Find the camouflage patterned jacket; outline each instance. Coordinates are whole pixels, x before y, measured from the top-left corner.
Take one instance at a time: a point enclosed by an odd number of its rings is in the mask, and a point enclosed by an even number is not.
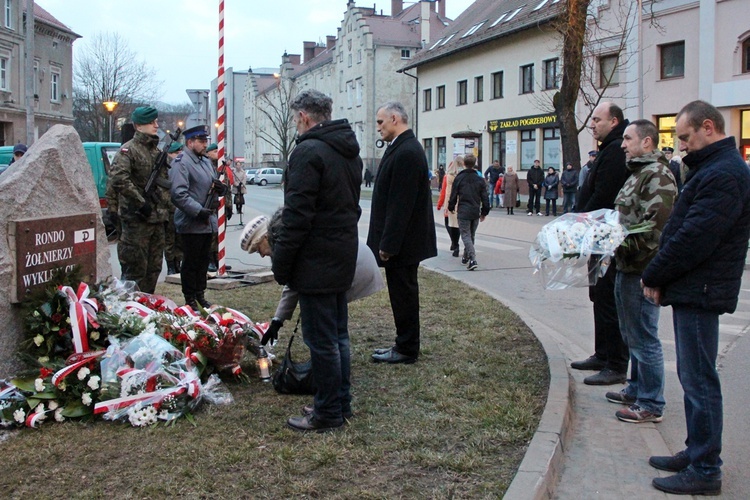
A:
[[[640,275],[657,252],[661,233],[672,211],[677,193],[676,182],[670,171],[665,157],[659,150],[630,160],[626,163],[630,175],[616,197],[615,208],[619,213],[621,223],[626,227],[646,221],[655,221],[655,227],[649,232],[634,234],[627,237],[625,242],[616,251],[617,271]]]
[[[118,210],[121,220],[140,220],[136,214],[137,210],[146,203],[145,187],[159,152],[157,145],[159,137],[136,132],[132,140],[125,143],[115,157],[112,164],[110,176],[110,189],[116,193]],[[154,190],[154,199],[148,201],[153,211],[146,222],[151,223],[167,222],[170,201],[169,194],[169,182],[167,170],[163,169],[161,173],[161,178]]]

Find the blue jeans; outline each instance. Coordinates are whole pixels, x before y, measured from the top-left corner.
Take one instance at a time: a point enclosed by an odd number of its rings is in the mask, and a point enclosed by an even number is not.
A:
[[[502,207],[502,199],[501,194],[497,194],[491,193],[490,196],[490,207],[493,207],[493,199],[494,201],[494,207]]]
[[[336,424],[343,422],[342,413],[351,413],[350,376],[350,342],[348,330],[348,309],[345,292],[335,294],[323,294],[319,295],[299,294],[299,300],[303,337],[306,345],[310,348],[312,368],[317,388],[314,398],[314,416],[319,420]]]
[[[719,376],[716,368],[719,334],[719,323],[718,314],[703,309],[681,306],[673,306],[673,321],[675,334],[678,376],[684,392],[684,401],[687,429],[686,450],[691,462],[690,467],[699,474],[710,479],[720,479],[722,461],[720,457],[722,445],[723,415],[723,403]]]
[[[575,198],[576,192],[563,192],[563,213],[573,212],[575,208]]]
[[[624,392],[628,395],[636,398],[636,402],[640,407],[657,415],[662,415],[665,404],[664,395],[664,365],[662,348],[658,335],[659,307],[646,299],[640,286],[640,275],[624,273],[617,271],[615,285],[615,298],[621,334],[625,343],[629,348],[631,367],[631,375]]]

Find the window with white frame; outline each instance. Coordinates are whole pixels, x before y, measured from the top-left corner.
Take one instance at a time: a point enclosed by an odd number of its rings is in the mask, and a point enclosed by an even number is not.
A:
[[[13,29],[12,20],[12,0],[5,0],[4,11],[4,26],[9,29]]]
[[[61,76],[59,68],[51,68],[50,75],[50,100],[54,102],[60,102],[60,88]]]
[[[4,53],[0,53],[0,90],[7,91],[9,90],[9,84],[10,59],[8,54]]]
[[[661,79],[675,78],[684,76],[685,68],[685,45],[684,41],[662,45],[660,46],[661,64]]]
[[[39,90],[38,91],[39,81],[39,61],[34,61],[33,72],[32,93],[33,91],[34,96],[38,98]]]
[[[484,100],[483,93],[484,89],[483,76],[477,76],[474,80],[474,102],[481,102]]]
[[[363,101],[363,89],[362,78],[358,78],[357,80],[356,78],[356,104],[357,106],[361,106]]]
[[[467,91],[468,83],[466,79],[461,81],[457,82],[457,105],[464,105],[468,103],[467,95]]]
[[[503,71],[499,71],[492,74],[492,99],[498,99],[503,97]]]
[[[410,49],[404,48],[402,48],[401,51],[401,59],[410,59],[411,57],[411,53]]]
[[[354,95],[353,88],[353,82],[349,80],[346,84],[347,103],[348,107],[348,108],[352,108],[353,104]]]
[[[436,87],[437,96],[436,109],[441,109],[445,108],[445,86],[443,85],[441,86]]]
[[[614,55],[607,55],[599,57],[599,75],[600,73],[599,84],[600,88],[603,88],[620,85],[619,84],[618,57],[615,53]]]
[[[432,90],[433,89],[429,88],[428,89],[424,89],[423,94],[423,110],[426,111],[431,111],[432,107]]]

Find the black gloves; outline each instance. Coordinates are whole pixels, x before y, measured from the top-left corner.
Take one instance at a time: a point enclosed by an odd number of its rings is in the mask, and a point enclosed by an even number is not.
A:
[[[152,213],[152,208],[150,204],[146,202],[140,208],[136,210],[136,214],[140,219],[145,221],[149,218]]]
[[[212,182],[212,187],[211,189],[220,196],[225,196],[227,191],[227,187],[224,183],[217,179],[213,179]]]
[[[225,205],[225,209],[226,219],[227,221],[231,220],[231,219],[233,215],[233,210],[231,204],[227,203]]]
[[[278,339],[278,333],[280,329],[283,325],[283,321],[277,318],[273,318],[270,325],[266,332],[263,336],[261,340],[261,345],[264,346],[270,341],[274,341]]]
[[[207,222],[211,216],[212,212],[211,210],[205,208],[201,208],[197,215],[196,214],[196,219],[201,220],[199,221]]]

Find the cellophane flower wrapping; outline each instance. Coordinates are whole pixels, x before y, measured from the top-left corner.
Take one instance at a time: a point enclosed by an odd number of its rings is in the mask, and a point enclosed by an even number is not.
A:
[[[616,211],[608,209],[602,209],[584,213],[568,213],[554,220],[542,227],[529,251],[529,258],[546,289],[555,290],[576,287],[592,286],[606,271],[616,250],[628,235],[627,229],[619,223],[619,217]]]
[[[133,282],[110,279],[96,291],[71,273],[56,278],[39,298],[28,304],[30,320],[25,325],[26,340],[19,347],[32,368],[7,381],[0,379],[0,426],[38,427],[44,420],[62,422],[68,419],[91,419],[99,417],[127,421],[136,426],[150,425],[162,421],[171,422],[181,416],[188,416],[203,400],[215,404],[232,403],[232,396],[215,373],[224,369],[239,377],[241,373],[240,364],[248,335],[257,336],[257,326],[242,312],[216,305],[207,310],[194,311],[187,306],[179,307],[167,297],[139,292]]]

